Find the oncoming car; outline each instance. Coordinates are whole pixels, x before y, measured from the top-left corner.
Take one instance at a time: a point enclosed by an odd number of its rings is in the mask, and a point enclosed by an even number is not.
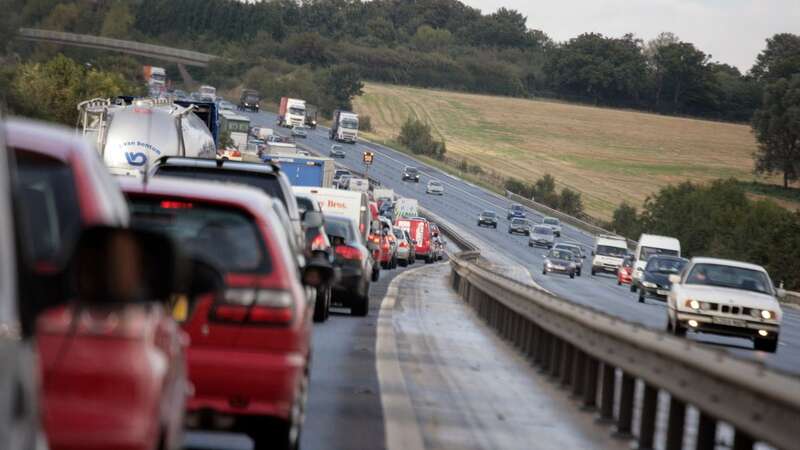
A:
[[[581,277],[582,269],[582,264],[585,257],[581,247],[579,245],[560,242],[554,245],[553,249],[566,250],[571,251],[574,256],[574,260],[576,264],[576,275]]]
[[[443,184],[439,181],[435,180],[432,180],[427,183],[426,190],[426,194],[443,195],[444,193],[444,188]]]
[[[560,220],[554,217],[545,217],[542,222],[543,225],[550,227],[553,231],[556,237],[561,237],[562,228]]]
[[[565,250],[551,249],[544,258],[542,273],[544,275],[555,272],[566,274],[571,278],[574,278],[577,270],[575,255],[569,250]]]
[[[497,214],[492,211],[482,211],[478,217],[477,224],[480,228],[484,226],[489,227],[496,229],[498,224]]]
[[[530,224],[526,219],[522,218],[515,218],[510,221],[508,229],[508,234],[523,234],[527,236],[530,234]]]
[[[678,336],[684,336],[688,328],[696,332],[726,335],[753,339],[755,350],[776,352],[783,312],[776,297],[786,295],[782,289],[775,289],[766,270],[758,265],[735,261],[711,258],[693,258],[681,275],[673,274],[669,276],[672,286],[667,298],[668,329]]]
[[[550,248],[554,247],[554,234],[551,228],[546,226],[537,225],[532,228],[528,242],[528,247],[540,246]]]

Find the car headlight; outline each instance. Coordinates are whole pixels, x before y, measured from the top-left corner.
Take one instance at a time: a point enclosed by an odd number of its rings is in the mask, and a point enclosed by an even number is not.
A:
[[[545,265],[547,268],[551,268],[552,266],[551,262],[550,261],[546,261],[545,264]]]
[[[657,288],[657,285],[654,283],[647,281],[643,281],[642,284],[644,287],[649,288]]]
[[[696,300],[686,300],[684,305],[694,310],[698,310],[702,307],[701,306],[700,302]]]
[[[771,319],[775,316],[773,312],[768,310],[762,310],[760,313],[761,317],[764,319]]]

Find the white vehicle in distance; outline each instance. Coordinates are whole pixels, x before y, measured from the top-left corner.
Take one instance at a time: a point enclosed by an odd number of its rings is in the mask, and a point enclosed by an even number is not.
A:
[[[552,217],[544,217],[542,224],[550,227],[553,231],[556,237],[561,237],[562,227],[559,219]]]
[[[538,246],[545,247],[552,249],[555,243],[554,232],[549,226],[541,225],[535,225],[530,231],[528,245],[530,247]]]
[[[598,272],[606,272],[616,274],[628,253],[627,240],[623,237],[611,235],[597,235],[594,248],[592,252],[592,260],[591,275],[594,276]]]
[[[672,286],[667,298],[668,330],[679,336],[685,336],[687,329],[699,332],[749,338],[753,340],[755,349],[770,352],[776,352],[782,317],[782,312],[778,299],[786,293],[781,289],[775,289],[766,270],[758,265],[729,260],[697,257],[692,259],[680,275],[674,274],[669,276]]]
[[[636,249],[633,256],[632,279],[630,291],[635,293],[642,281],[643,274],[649,258],[654,255],[681,256],[681,249],[680,242],[676,239],[671,237],[647,234],[642,234],[639,239]]]
[[[369,180],[362,178],[357,178],[353,177],[349,179],[347,189],[353,191],[357,191],[367,193],[369,190]]]
[[[198,91],[201,98],[209,100],[213,102],[216,101],[216,88],[212,86],[208,85],[201,85]]]
[[[440,195],[444,195],[444,188],[443,184],[439,181],[435,180],[432,180],[427,183],[426,190],[426,194]]]

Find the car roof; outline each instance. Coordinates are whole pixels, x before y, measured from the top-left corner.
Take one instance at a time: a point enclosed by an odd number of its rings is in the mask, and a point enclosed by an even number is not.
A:
[[[543,218],[543,222],[545,220],[554,220],[559,221],[559,219],[555,217],[551,216],[546,216]]]
[[[709,264],[722,265],[752,270],[761,271],[766,273],[766,269],[759,265],[745,262],[726,259],[715,258],[707,257],[693,257],[690,262],[692,265],[699,264]]]
[[[559,242],[555,244],[555,247],[563,247],[568,248],[581,249],[581,247],[579,245],[570,243],[563,242]]]
[[[680,250],[680,243],[678,239],[672,237],[647,234],[642,234],[639,239],[638,244],[640,246],[661,248],[671,250]]]
[[[279,166],[271,163],[257,163],[205,158],[198,158],[175,156],[165,156],[157,160],[152,169],[163,166],[182,167],[207,168],[214,168],[224,170],[232,170],[248,172],[272,174],[280,172]]]
[[[244,185],[203,180],[204,181],[163,176],[148,179],[146,183],[139,177],[118,177],[118,182],[123,191],[127,194],[135,194],[159,196],[173,196],[187,199],[227,204],[247,210],[252,214],[267,217],[272,207],[272,199],[261,190]]]
[[[85,140],[78,137],[75,132],[69,128],[26,119],[10,118],[5,121],[6,130],[14,131],[5,133],[8,146],[21,148],[49,156],[66,163],[75,155],[80,155],[90,150]]]

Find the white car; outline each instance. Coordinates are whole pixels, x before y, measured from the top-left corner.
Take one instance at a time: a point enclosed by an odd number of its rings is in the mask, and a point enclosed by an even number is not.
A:
[[[544,217],[542,224],[551,228],[556,237],[561,237],[562,227],[559,219],[552,217]]]
[[[426,192],[427,194],[444,195],[444,187],[442,183],[436,180],[432,180],[427,183]]]
[[[782,311],[777,297],[785,294],[784,290],[774,288],[767,271],[762,266],[736,261],[700,257],[692,259],[680,275],[670,275],[672,286],[667,299],[668,329],[676,335],[684,336],[688,329],[698,332],[749,338],[753,340],[755,349],[770,352],[776,352],[782,317]]]

